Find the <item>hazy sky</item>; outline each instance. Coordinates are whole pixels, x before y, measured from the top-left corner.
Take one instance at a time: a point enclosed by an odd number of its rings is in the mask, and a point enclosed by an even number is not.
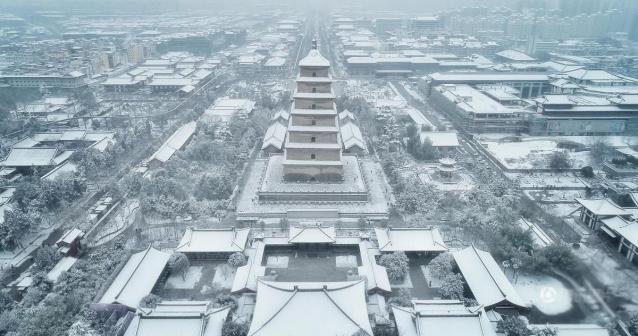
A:
[[[338,6],[350,6],[374,9],[400,11],[416,10],[420,12],[430,12],[467,6],[513,5],[517,0],[0,0],[0,6],[4,7],[42,9],[40,10],[67,9],[123,10],[134,8],[148,11],[161,10],[212,10],[216,8],[240,8],[246,10],[248,4],[263,8],[265,6],[283,6],[298,9],[321,10]]]

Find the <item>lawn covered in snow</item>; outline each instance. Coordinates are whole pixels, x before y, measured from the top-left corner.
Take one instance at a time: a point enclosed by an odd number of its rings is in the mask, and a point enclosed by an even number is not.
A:
[[[557,151],[562,151],[557,146],[557,141],[544,139],[542,140],[525,140],[517,142],[483,141],[483,144],[491,154],[509,169],[538,169],[549,168],[549,161],[550,155]],[[580,152],[570,152],[568,153],[572,167],[576,168],[591,165],[592,161],[591,156],[589,151],[582,151]]]

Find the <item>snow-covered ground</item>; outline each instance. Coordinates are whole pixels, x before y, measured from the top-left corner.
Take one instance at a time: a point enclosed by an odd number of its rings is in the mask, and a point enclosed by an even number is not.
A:
[[[536,173],[532,174],[522,173],[508,173],[509,178],[519,183],[522,188],[529,189],[542,189],[548,186],[551,186],[565,188],[584,189],[588,185],[575,174],[567,173]]]
[[[622,147],[638,143],[638,136],[606,136],[602,137],[580,136],[554,136],[550,137],[544,136],[528,136],[521,139],[525,141],[550,140],[555,141],[561,140],[575,142],[586,146],[590,146],[601,139],[611,146],[618,147]],[[495,141],[513,136],[513,134],[505,133],[487,133],[477,135],[478,138],[482,140]]]
[[[232,284],[236,273],[236,269],[232,268],[226,263],[217,265],[215,269],[215,273],[213,278],[212,283],[217,285],[222,288],[232,288]]]
[[[172,273],[168,278],[166,284],[166,288],[183,289],[193,289],[200,280],[202,274],[203,266],[190,266],[183,276],[179,273]]]
[[[514,286],[523,299],[533,305],[545,315],[557,315],[567,312],[572,308],[573,300],[572,291],[556,278],[546,275],[528,275],[522,274],[518,276],[517,281],[513,282]]]
[[[509,169],[522,169],[549,168],[549,156],[553,153],[560,150],[557,146],[556,140],[526,140],[519,142],[510,142],[484,141],[483,143],[490,153]],[[568,153],[572,166],[577,168],[590,165],[592,161],[589,151],[582,151],[580,152],[570,152]]]

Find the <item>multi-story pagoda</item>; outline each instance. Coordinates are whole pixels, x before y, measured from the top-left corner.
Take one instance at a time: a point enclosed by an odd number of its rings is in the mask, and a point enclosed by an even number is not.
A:
[[[285,181],[308,182],[338,182],[343,180],[344,174],[344,161],[342,157],[342,148],[334,93],[332,89],[332,81],[329,61],[320,54],[314,40],[313,45],[308,55],[299,62],[300,73],[296,80],[296,89],[293,96],[294,100],[291,110],[284,150],[283,173]]]

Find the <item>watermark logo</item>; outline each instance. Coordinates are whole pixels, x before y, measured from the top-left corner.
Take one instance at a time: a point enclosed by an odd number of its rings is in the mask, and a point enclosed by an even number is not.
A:
[[[539,298],[540,296],[540,301],[544,303],[552,303],[556,302],[557,298],[557,292],[555,288],[551,287],[543,287],[540,289]]]

